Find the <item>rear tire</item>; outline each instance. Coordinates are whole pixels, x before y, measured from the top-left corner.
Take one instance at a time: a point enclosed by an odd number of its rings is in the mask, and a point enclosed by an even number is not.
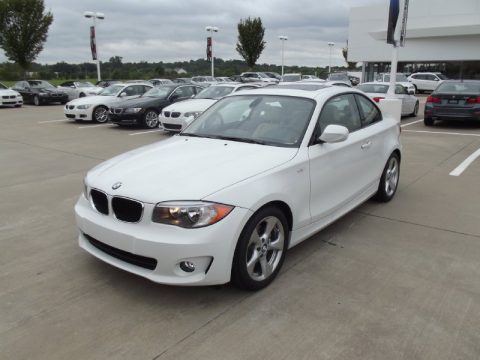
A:
[[[387,162],[385,166],[382,174],[377,192],[374,197],[376,201],[383,202],[389,202],[394,196],[396,192],[398,185],[400,173],[400,161],[399,157],[397,153],[392,153]]]
[[[232,265],[231,280],[233,285],[239,288],[252,291],[261,289],[269,285],[277,275],[281,268],[284,260],[288,245],[289,237],[289,230],[287,221],[283,212],[279,209],[275,207],[269,206],[260,210],[251,217],[245,226],[241,234],[236,247]]]
[[[413,112],[409,115],[412,117],[416,117],[418,114],[419,107],[419,103],[418,101],[416,102]]]
[[[424,125],[427,126],[433,126],[434,124],[434,120],[431,118],[424,118]]]

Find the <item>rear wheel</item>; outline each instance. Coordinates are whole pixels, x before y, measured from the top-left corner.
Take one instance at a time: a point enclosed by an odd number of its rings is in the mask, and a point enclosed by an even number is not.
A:
[[[284,260],[287,248],[289,232],[286,218],[282,211],[274,207],[265,207],[252,216],[244,228],[237,244],[232,266],[232,283],[237,287],[248,290],[259,290],[269,285],[274,279],[280,270]]]
[[[409,115],[412,117],[416,117],[418,113],[419,107],[419,103],[418,101],[416,102],[413,112]]]
[[[158,127],[159,123],[158,114],[154,109],[148,109],[145,113],[144,115],[143,122],[144,127],[151,129]]]
[[[107,108],[104,106],[98,106],[94,109],[93,114],[93,119],[95,122],[102,123],[106,123],[108,120]]]
[[[387,162],[385,166],[382,174],[377,192],[375,196],[375,200],[382,202],[387,202],[391,200],[394,196],[397,190],[400,172],[400,161],[399,157],[397,153],[392,153]]]
[[[427,126],[433,126],[434,124],[434,120],[431,118],[426,118],[425,116],[424,121],[424,125]]]

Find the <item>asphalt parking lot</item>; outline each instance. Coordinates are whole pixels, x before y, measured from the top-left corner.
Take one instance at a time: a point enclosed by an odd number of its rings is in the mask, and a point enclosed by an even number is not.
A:
[[[396,197],[388,205],[368,202],[289,252],[281,274],[267,289],[256,293],[242,292],[230,286],[190,288],[162,286],[107,265],[79,249],[72,209],[82,189],[82,180],[87,170],[103,160],[139,146],[162,140],[167,136],[162,131],[73,122],[64,119],[62,106],[26,106],[20,109],[0,108],[0,242],[0,346],[2,359],[356,359],[480,359],[480,210],[480,157],[468,165],[464,161],[480,148],[480,125],[443,123],[433,127],[424,127],[422,110],[417,118],[402,119],[402,141],[404,146],[400,184]]]

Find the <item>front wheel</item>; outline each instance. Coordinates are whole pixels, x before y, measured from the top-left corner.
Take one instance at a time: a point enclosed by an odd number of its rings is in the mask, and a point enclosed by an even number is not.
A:
[[[375,195],[375,200],[382,202],[387,202],[391,200],[394,196],[396,192],[398,185],[400,173],[400,159],[398,153],[392,153],[385,166],[382,174],[377,192]]]
[[[93,112],[93,120],[98,123],[106,123],[108,120],[107,108],[104,106],[99,106],[95,108]]]
[[[40,96],[35,95],[33,99],[33,102],[35,106],[39,106],[41,105],[41,101],[39,97]]]
[[[145,128],[152,129],[158,127],[159,123],[158,114],[155,110],[152,109],[148,109],[145,113],[144,115],[143,124]]]
[[[425,117],[424,120],[424,125],[427,126],[433,126],[434,124],[434,120],[431,118],[429,118]]]
[[[283,212],[277,208],[273,207],[266,207],[257,212],[247,223],[241,234],[237,244],[233,261],[231,278],[234,285],[240,288],[248,290],[259,290],[269,285],[274,279],[280,270],[284,260],[288,242],[289,233],[287,221]]]

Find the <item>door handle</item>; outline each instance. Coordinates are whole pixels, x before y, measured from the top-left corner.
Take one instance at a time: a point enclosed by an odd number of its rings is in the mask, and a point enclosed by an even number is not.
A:
[[[362,150],[363,149],[366,149],[370,147],[372,143],[370,140],[366,142],[361,145]]]

